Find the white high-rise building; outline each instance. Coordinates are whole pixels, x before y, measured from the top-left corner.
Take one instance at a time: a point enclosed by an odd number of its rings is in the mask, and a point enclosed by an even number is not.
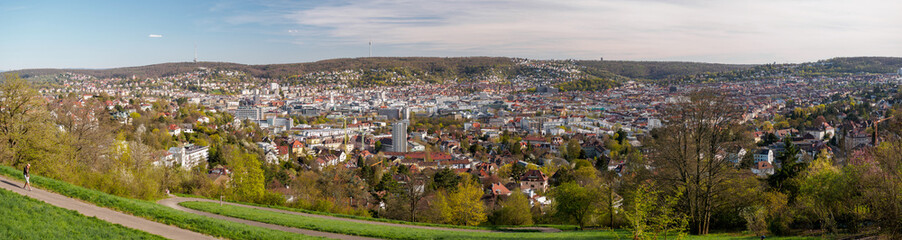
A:
[[[401,121],[393,123],[392,128],[392,152],[407,152],[407,129],[409,122],[405,120],[406,121]]]
[[[409,107],[404,107],[402,110],[402,118],[407,121],[409,121],[410,117],[410,111]]]

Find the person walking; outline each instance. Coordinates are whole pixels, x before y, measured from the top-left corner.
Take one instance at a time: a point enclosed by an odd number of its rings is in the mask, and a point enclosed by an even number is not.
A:
[[[29,163],[24,167],[23,172],[25,180],[25,183],[23,187],[24,188],[30,191],[32,190],[32,188],[30,184],[30,175],[29,170],[30,172],[30,163]]]

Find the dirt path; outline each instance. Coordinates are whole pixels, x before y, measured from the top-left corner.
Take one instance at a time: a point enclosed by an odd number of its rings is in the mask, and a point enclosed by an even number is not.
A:
[[[466,232],[494,232],[490,230],[451,228],[402,224],[346,218],[331,216],[304,213],[292,211],[255,206],[227,202],[223,202],[223,204],[250,208],[281,213],[297,215],[308,217],[319,218],[342,221],[369,224],[389,226],[408,228],[412,228],[434,230],[459,231]],[[172,207],[176,209],[180,210],[212,217],[219,216],[218,218],[226,219],[227,218],[250,222],[259,223],[257,222],[234,218],[226,217],[220,215],[188,209],[178,205],[178,203],[191,201],[212,202],[219,203],[219,201],[207,199],[179,197],[173,197],[158,201],[159,204]],[[544,232],[560,232],[560,229],[539,227],[516,228],[519,229],[527,229],[536,230]]]
[[[4,176],[0,176],[0,187],[22,195],[42,201],[55,206],[76,211],[85,216],[94,217],[109,222],[122,225],[126,227],[143,231],[170,239],[218,239],[213,237],[172,226],[163,224],[139,217],[119,212],[114,210],[93,205],[79,200],[36,188],[31,191],[23,189],[24,182],[13,180]]]

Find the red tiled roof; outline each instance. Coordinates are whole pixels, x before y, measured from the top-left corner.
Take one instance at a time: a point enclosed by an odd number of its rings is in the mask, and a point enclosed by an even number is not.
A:
[[[492,183],[491,190],[494,195],[508,195],[512,192],[503,185],[499,183]]]

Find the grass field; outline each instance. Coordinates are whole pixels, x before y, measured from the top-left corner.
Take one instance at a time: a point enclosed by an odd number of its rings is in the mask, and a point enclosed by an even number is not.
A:
[[[81,187],[57,180],[33,175],[31,181],[35,186],[67,196],[83,200],[99,206],[113,209],[166,224],[177,226],[181,228],[218,237],[237,240],[252,239],[321,239],[321,238],[251,226],[197,215],[180,211],[151,202],[120,197]],[[21,170],[5,166],[0,166],[0,174],[22,180]],[[57,239],[50,237],[40,237],[40,239]],[[0,238],[11,235],[0,234]],[[76,224],[72,227],[82,227]],[[105,239],[96,237],[90,239]]]
[[[466,226],[443,224],[420,222],[414,222],[383,218],[377,218],[343,214],[317,211],[274,205],[268,205],[235,201],[230,201],[226,199],[225,201],[246,205],[253,206],[270,208],[289,211],[319,215],[338,217],[352,219],[380,222],[392,223],[410,225],[435,227],[463,229],[484,230],[503,230],[512,228],[531,227],[540,227],[555,228],[564,231],[578,230],[578,225],[541,224],[532,225],[526,226],[506,226],[500,225],[482,226]],[[218,199],[195,195],[175,193],[175,195],[182,197],[196,198],[218,200]]]
[[[557,233],[490,232],[469,232],[410,228],[350,222],[302,216],[229,205],[221,206],[217,203],[205,202],[184,202],[179,205],[193,209],[208,212],[249,220],[305,229],[354,235],[390,239],[630,239],[629,233],[623,230],[611,231],[568,231]],[[719,234],[706,236],[689,236],[689,239],[758,239],[754,237],[728,234]],[[767,238],[771,239],[815,239],[813,238]]]
[[[0,189],[0,217],[0,236],[6,239],[166,239],[155,235],[114,224],[92,217],[87,217],[75,211],[60,208],[4,189]]]

